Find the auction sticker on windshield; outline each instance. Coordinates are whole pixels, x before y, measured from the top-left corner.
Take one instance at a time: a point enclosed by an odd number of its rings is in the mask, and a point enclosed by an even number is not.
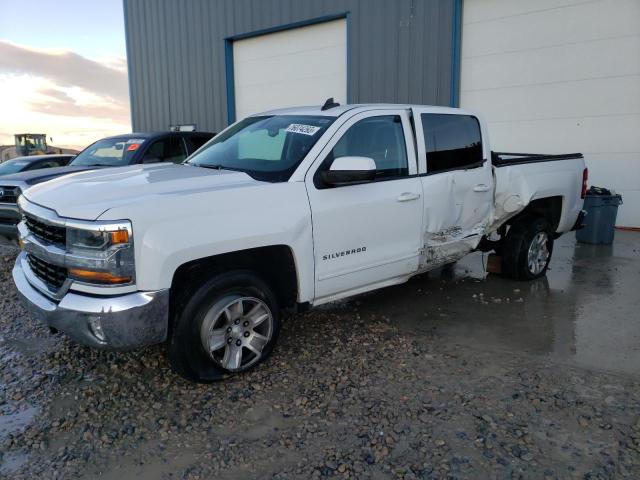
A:
[[[285,131],[293,133],[298,133],[311,136],[315,134],[316,132],[320,130],[320,127],[308,125],[300,124],[290,124]]]
[[[137,150],[140,145],[144,142],[144,139],[131,139],[127,140],[126,145],[128,145],[127,150],[128,151],[133,151]]]

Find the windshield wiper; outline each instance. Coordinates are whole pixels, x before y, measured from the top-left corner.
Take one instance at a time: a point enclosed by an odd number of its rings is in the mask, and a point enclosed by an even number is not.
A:
[[[218,164],[201,164],[193,163],[190,165],[193,165],[199,167],[217,170],[221,170],[238,171],[242,172],[245,170],[230,167]]]
[[[197,164],[195,163],[191,165],[194,165],[198,167],[213,169],[218,170],[222,170],[226,168],[219,164],[210,165],[208,164]]]

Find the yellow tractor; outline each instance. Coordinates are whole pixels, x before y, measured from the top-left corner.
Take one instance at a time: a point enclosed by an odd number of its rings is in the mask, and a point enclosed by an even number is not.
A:
[[[78,151],[73,149],[55,147],[47,145],[47,139],[46,134],[23,133],[21,134],[15,134],[15,145],[0,146],[0,163],[13,158],[34,155],[72,153],[78,153]]]
[[[48,149],[46,139],[46,134],[40,134],[24,133],[22,134],[15,134],[15,141],[16,155],[19,157],[23,156],[40,155],[50,153],[59,153],[57,152],[49,152]]]

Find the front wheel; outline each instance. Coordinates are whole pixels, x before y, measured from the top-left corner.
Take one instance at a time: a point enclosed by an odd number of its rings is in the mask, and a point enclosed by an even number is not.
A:
[[[545,275],[553,252],[553,230],[546,218],[527,218],[521,220],[513,225],[508,232],[502,246],[502,274],[508,277],[523,280],[531,280]]]
[[[248,370],[264,360],[273,350],[280,328],[280,313],[275,296],[267,284],[254,273],[246,271],[237,271],[218,275],[201,285],[174,316],[174,329],[168,345],[169,360],[174,371],[189,380],[201,382],[209,382],[222,379],[230,375]]]

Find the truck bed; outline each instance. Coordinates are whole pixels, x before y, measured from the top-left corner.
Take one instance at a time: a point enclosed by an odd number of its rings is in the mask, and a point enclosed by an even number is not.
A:
[[[496,229],[510,218],[516,215],[534,200],[555,197],[562,201],[562,209],[556,232],[561,233],[569,231],[574,225],[583,205],[583,201],[580,195],[585,164],[581,153],[577,153],[554,155],[500,152],[492,152],[491,157],[496,185],[495,196],[495,209],[490,231]]]

